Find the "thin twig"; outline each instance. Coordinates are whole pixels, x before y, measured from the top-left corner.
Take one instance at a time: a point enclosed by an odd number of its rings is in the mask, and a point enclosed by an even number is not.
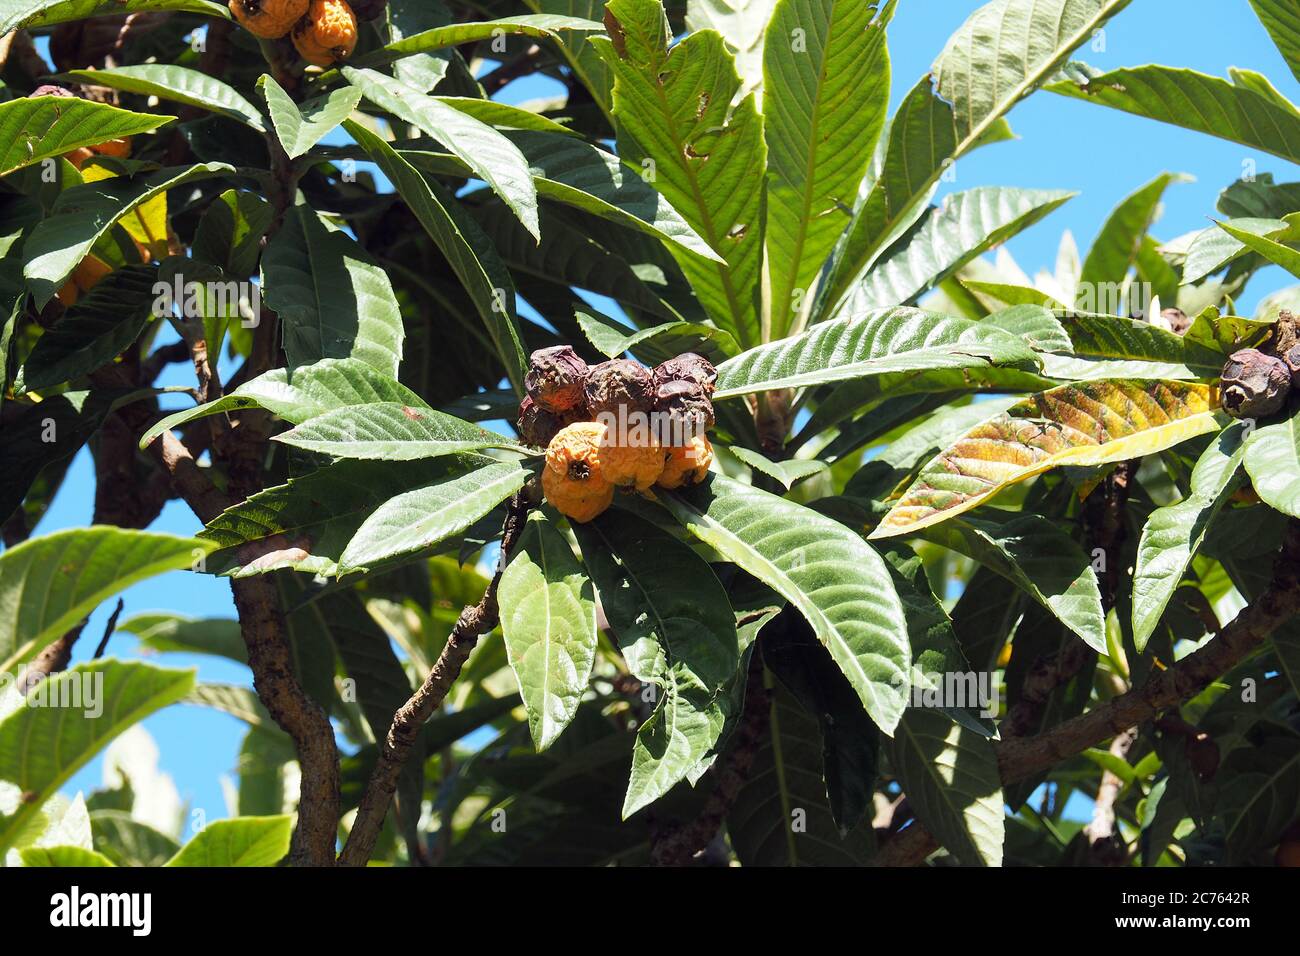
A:
[[[102,637],[93,654],[92,659],[100,659],[105,652],[109,641],[116,628],[117,622],[124,608],[124,600],[119,597],[115,607],[108,620]]]
[[[521,491],[511,499],[503,528],[500,561],[479,602],[463,609],[438,658],[422,685],[395,714],[374,769],[361,799],[353,825],[338,861],[341,865],[362,866],[369,860],[389,809],[403,767],[425,722],[442,703],[481,635],[492,630],[499,621],[497,590],[507,560],[522,533],[530,506],[527,491]]]

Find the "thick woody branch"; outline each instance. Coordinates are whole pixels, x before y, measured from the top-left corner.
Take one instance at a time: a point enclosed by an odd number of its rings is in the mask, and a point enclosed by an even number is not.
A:
[[[426,721],[440,707],[481,635],[492,630],[499,621],[497,590],[507,560],[523,530],[530,506],[525,489],[511,499],[503,529],[500,562],[479,603],[463,609],[440,655],[421,686],[395,714],[376,764],[360,802],[353,825],[338,862],[347,866],[364,866],[369,859],[384,823],[402,770]]]

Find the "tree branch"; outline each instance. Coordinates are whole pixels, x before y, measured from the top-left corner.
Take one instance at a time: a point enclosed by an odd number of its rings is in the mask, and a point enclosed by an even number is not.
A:
[[[1173,707],[1194,696],[1257,649],[1275,629],[1294,617],[1300,606],[1300,522],[1290,520],[1284,545],[1274,564],[1272,580],[1260,597],[1245,609],[1214,638],[1167,670],[1155,671],[1142,685],[1114,698],[1107,703],[1036,736],[1004,739],[995,744],[1001,778],[1004,785],[1021,781],[1156,716],[1162,710]],[[908,833],[911,853],[892,853],[886,865],[917,865],[940,845],[918,821],[894,839],[899,840]],[[890,848],[888,844],[877,857],[883,859]]]
[[[395,714],[374,769],[359,804],[355,820],[338,862],[347,866],[364,866],[368,861],[384,823],[402,770],[422,726],[442,703],[481,635],[492,630],[499,621],[497,590],[507,559],[517,543],[531,506],[526,488],[511,499],[503,528],[500,561],[479,602],[463,609],[438,658],[422,685]]]

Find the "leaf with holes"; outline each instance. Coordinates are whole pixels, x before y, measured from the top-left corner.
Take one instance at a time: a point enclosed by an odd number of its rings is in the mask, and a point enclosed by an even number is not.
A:
[[[655,185],[711,249],[720,254],[726,263],[704,262],[687,255],[677,259],[712,319],[746,347],[761,341],[759,293],[763,253],[763,229],[760,184],[764,175],[766,156],[761,120],[751,97],[731,104],[741,85],[732,59],[718,33],[696,32],[669,49],[668,23],[659,0],[610,0],[605,12],[618,41],[598,37],[592,41],[614,73],[614,114],[618,122],[619,155],[634,168],[654,169]]]

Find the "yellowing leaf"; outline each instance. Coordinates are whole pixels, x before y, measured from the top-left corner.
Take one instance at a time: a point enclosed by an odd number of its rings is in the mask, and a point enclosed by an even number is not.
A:
[[[1063,465],[1093,466],[1156,453],[1203,433],[1221,428],[1226,422],[1215,385],[1165,380],[1106,379],[1063,386],[1033,395],[979,425],[927,464],[870,537],[881,538],[918,530],[974,508],[1007,487]]]

